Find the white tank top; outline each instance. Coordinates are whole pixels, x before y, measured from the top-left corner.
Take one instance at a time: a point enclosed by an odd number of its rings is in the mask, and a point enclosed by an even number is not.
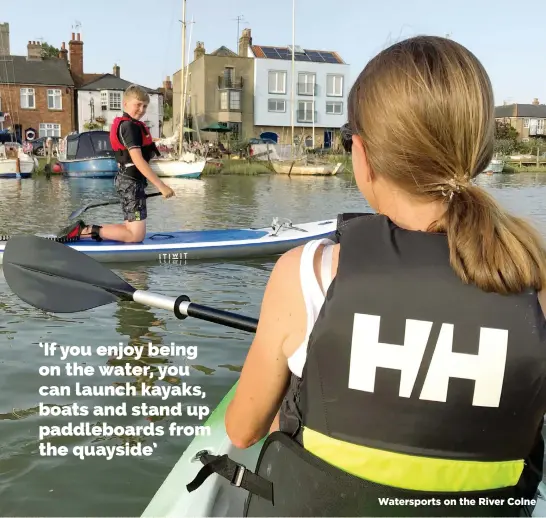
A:
[[[334,242],[328,239],[321,239],[308,242],[304,247],[302,252],[300,266],[300,281],[306,309],[307,321],[305,338],[297,349],[288,359],[288,364],[289,368],[294,375],[301,377],[304,365],[306,361],[308,341],[312,330],[324,302],[326,294],[332,279],[331,269],[332,263],[332,257]],[[326,245],[323,249],[320,274],[323,288],[322,290],[316,277],[314,271],[314,259],[318,246]]]

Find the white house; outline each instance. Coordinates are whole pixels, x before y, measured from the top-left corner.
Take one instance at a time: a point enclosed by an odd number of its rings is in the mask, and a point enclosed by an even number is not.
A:
[[[350,68],[335,51],[308,50],[295,46],[294,81],[292,74],[292,48],[248,45],[249,56],[255,57],[254,108],[255,133],[285,143],[290,142],[292,119],[293,112],[294,134],[296,139],[303,138],[307,146],[330,148],[335,131],[347,122],[347,103]],[[292,90],[294,84],[294,103],[292,106]],[[243,37],[248,37],[251,43],[250,30]]]
[[[123,114],[123,93],[131,83],[119,77],[119,67],[115,67],[117,74],[105,74],[79,88],[77,92],[78,132],[88,131],[86,125],[101,118],[105,121],[102,128],[108,132],[114,119]],[[163,96],[160,92],[144,87],[150,97],[150,102],[146,113],[142,119],[149,127],[153,138],[160,138],[163,121]]]

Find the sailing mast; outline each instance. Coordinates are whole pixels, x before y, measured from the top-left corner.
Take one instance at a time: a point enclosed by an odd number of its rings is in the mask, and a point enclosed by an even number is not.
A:
[[[179,159],[182,155],[183,146],[184,128],[185,106],[185,58],[186,36],[186,0],[183,0],[182,21],[182,59],[180,79],[180,124],[179,147]]]
[[[292,108],[291,111],[291,157],[293,156],[294,150],[294,122],[295,100],[295,0],[293,0],[292,19],[292,74],[291,103]]]

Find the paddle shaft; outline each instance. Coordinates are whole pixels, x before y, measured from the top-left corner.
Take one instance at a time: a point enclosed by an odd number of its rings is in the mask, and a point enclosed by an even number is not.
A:
[[[89,209],[99,207],[111,205],[120,203],[120,200],[112,200],[112,201],[96,203],[89,204],[82,208],[75,211],[70,215],[69,219],[73,219],[79,216]],[[145,198],[149,198],[162,195],[161,191],[155,193],[147,194]]]
[[[187,296],[183,295],[176,298],[141,290],[136,290],[132,296],[135,302],[149,306],[172,311],[178,319],[184,319],[188,316],[245,331],[255,333],[258,325],[258,320],[245,316],[201,305],[191,302]]]

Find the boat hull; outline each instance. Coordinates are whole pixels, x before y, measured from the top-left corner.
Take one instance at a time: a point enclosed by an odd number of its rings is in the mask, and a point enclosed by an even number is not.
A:
[[[65,160],[57,161],[60,165],[63,176],[71,178],[114,178],[118,170],[117,161],[113,158],[95,158],[91,159]]]
[[[488,165],[484,172],[490,174],[499,174],[503,172],[505,163],[501,160],[493,159]]]
[[[15,159],[0,159],[0,178],[29,178],[32,174],[34,170],[36,165],[33,159],[20,159],[20,173],[17,172],[17,167]]]
[[[329,176],[336,175],[341,169],[342,163],[332,164],[302,165],[294,164],[293,167],[291,162],[271,162],[276,173],[281,174],[301,175],[322,176]]]
[[[175,160],[163,160],[159,159],[150,161],[150,168],[160,177],[183,178],[199,178],[201,175],[206,164],[205,160],[190,162]]]
[[[111,263],[140,262],[154,261],[160,263],[168,263],[183,264],[189,261],[205,259],[224,259],[262,257],[281,254],[311,240],[331,236],[336,230],[336,219],[297,224],[295,226],[306,231],[283,227],[275,234],[271,226],[257,229],[228,229],[164,232],[149,232],[142,243],[123,243],[111,241],[96,242],[90,239],[86,239],[67,245],[92,257],[100,262]],[[0,243],[0,265],[2,262],[6,240]]]

